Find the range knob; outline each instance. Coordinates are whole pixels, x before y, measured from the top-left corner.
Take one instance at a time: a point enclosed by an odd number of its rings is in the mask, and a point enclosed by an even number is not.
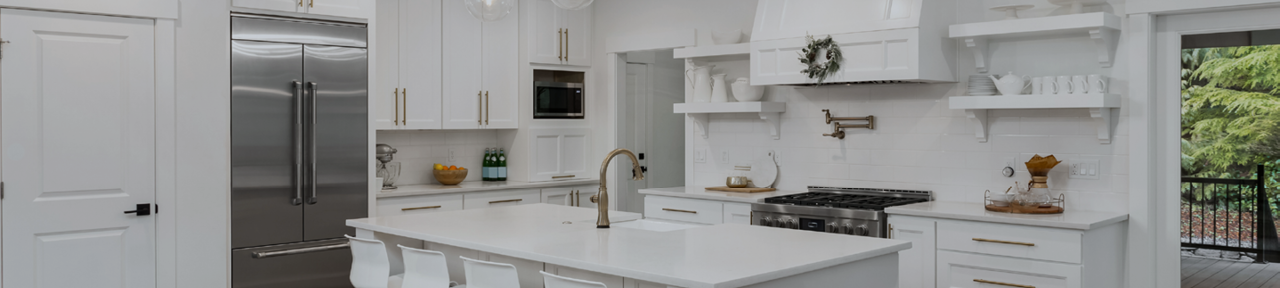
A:
[[[852,230],[853,232],[854,228],[851,223],[846,222],[841,226],[839,230],[840,230],[839,233],[852,235]]]
[[[786,216],[778,218],[777,223],[775,227],[786,228],[790,228],[790,222],[792,221],[791,217],[784,217]]]
[[[772,227],[773,225],[773,221],[772,217],[766,216],[764,218],[760,219],[758,225],[768,227]]]
[[[838,227],[835,223],[831,223],[826,225],[825,232],[832,233],[837,233],[839,228]]]
[[[788,228],[793,229],[799,229],[799,225],[798,221],[794,219],[790,219],[788,223]]]
[[[866,236],[868,235],[868,230],[866,226],[865,225],[861,225],[859,226],[854,228],[851,234],[851,235]]]

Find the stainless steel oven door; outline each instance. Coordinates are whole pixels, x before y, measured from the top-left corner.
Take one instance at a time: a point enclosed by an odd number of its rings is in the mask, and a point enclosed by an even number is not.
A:
[[[534,101],[534,119],[582,119],[585,117],[584,108],[584,99],[583,84],[579,83],[543,82],[535,82]]]

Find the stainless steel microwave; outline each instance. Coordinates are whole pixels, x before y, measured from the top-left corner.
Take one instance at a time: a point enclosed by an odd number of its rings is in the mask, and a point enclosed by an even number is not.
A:
[[[584,96],[582,83],[544,82],[539,81],[534,83],[534,119],[584,119]]]

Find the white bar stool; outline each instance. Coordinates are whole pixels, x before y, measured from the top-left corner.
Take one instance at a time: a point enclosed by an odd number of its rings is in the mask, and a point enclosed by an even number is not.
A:
[[[520,288],[518,274],[515,266],[510,264],[491,262],[472,259],[465,257],[459,257],[464,260],[465,277],[469,288]]]
[[[401,249],[404,260],[405,273],[403,275],[403,283],[402,288],[433,288],[466,287],[464,286],[457,286],[450,282],[446,261],[446,257],[442,252],[412,248],[401,245],[396,245]]]
[[[608,288],[604,283],[588,281],[578,279],[570,278],[552,274],[544,271],[540,271],[544,278],[544,282],[545,288]]]
[[[390,276],[390,264],[384,242],[377,240],[360,238],[344,235],[349,240],[353,257],[350,280],[355,288],[401,288],[402,275]]]

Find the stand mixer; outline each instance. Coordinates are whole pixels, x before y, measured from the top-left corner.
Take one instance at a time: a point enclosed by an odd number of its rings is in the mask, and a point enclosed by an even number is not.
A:
[[[388,165],[394,158],[394,154],[398,152],[398,150],[386,144],[377,144],[376,149],[376,158],[379,162],[376,174],[379,177],[383,179],[383,183],[382,190],[390,190],[398,188],[394,184],[400,173],[399,165]]]

